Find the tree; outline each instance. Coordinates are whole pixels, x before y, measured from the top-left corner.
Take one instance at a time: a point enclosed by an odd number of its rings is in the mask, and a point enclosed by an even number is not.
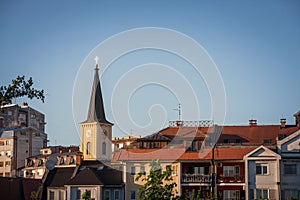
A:
[[[166,171],[162,172],[161,167],[159,160],[155,161],[150,162],[150,171],[149,175],[145,176],[144,173],[139,173],[136,179],[136,181],[141,180],[146,182],[144,185],[139,188],[138,192],[141,196],[140,200],[155,200],[159,199],[162,200],[179,199],[177,198],[179,197],[174,194],[174,188],[178,185],[172,180],[171,173],[171,169],[166,167]]]
[[[32,87],[33,85],[33,81],[31,76],[28,80],[25,80],[25,76],[18,76],[17,78],[12,80],[11,84],[7,86],[0,86],[0,104],[1,106],[12,103],[12,99],[22,97],[27,97],[30,99],[36,98],[36,99],[40,100],[44,103],[45,96],[44,95],[44,90],[38,90]]]

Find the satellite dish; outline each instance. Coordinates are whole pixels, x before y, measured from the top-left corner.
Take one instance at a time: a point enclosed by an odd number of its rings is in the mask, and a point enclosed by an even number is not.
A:
[[[49,156],[48,160],[50,160],[54,162],[55,165],[58,161],[57,157],[53,155],[52,155],[50,156]]]
[[[49,159],[46,163],[47,164],[45,164],[47,169],[49,170],[53,170],[55,168],[55,164],[56,164],[54,161]]]

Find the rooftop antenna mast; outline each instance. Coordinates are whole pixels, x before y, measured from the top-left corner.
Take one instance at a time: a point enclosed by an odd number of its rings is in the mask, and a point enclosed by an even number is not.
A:
[[[181,105],[179,102],[178,107],[178,108],[172,110],[178,111],[178,121],[182,121],[181,112]]]

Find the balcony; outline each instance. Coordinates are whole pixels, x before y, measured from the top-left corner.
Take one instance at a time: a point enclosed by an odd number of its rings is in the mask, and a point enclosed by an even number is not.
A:
[[[229,176],[225,176],[219,175],[217,181],[220,183],[244,183],[245,181],[245,177],[240,175]]]
[[[211,176],[209,175],[193,174],[182,174],[182,177],[181,182],[184,183],[211,183]]]

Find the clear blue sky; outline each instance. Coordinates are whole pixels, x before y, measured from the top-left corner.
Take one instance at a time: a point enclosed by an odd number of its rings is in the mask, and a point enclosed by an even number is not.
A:
[[[247,124],[251,117],[257,119],[259,124],[278,124],[281,117],[286,117],[289,123],[295,123],[292,115],[300,109],[300,85],[299,81],[300,69],[300,0],[280,1],[275,0],[233,1],[123,1],[119,2],[109,1],[79,1],[75,0],[63,1],[59,0],[43,1],[21,1],[1,0],[0,5],[0,64],[1,68],[0,79],[0,84],[5,85],[18,75],[33,76],[36,88],[44,88],[47,94],[44,105],[36,100],[28,101],[30,105],[46,114],[47,130],[51,145],[58,144],[79,144],[79,139],[77,131],[78,124],[73,122],[72,99],[73,85],[79,68],[90,51],[107,38],[120,32],[135,28],[146,27],[159,27],[172,29],[183,33],[191,37],[204,47],[216,64],[222,76],[227,96],[225,124]],[[176,107],[176,99],[163,88],[156,86],[148,86],[135,94],[130,102],[132,118],[142,125],[149,123],[148,110],[152,104],[161,104],[165,106],[166,120],[177,120],[177,113],[172,109]],[[111,79],[117,80],[125,72],[115,67],[103,74],[102,83],[108,120],[115,122],[110,107],[110,99]],[[192,72],[187,71],[185,75],[192,85],[196,88]],[[120,137],[126,134],[118,128],[116,123],[113,134]],[[197,91],[198,99],[207,98],[207,91]],[[145,52],[141,56],[150,55],[155,57],[157,52]],[[209,116],[203,103],[203,119]],[[183,118],[190,119],[184,112],[188,105],[183,105]],[[148,134],[141,133],[133,128],[132,134]],[[87,110],[88,102],[81,106]],[[126,65],[120,61],[115,64]],[[168,55],[159,54],[167,59]],[[130,70],[128,63],[129,55],[126,70]],[[85,113],[81,121],[87,117]],[[90,91],[90,85],[86,90]]]

